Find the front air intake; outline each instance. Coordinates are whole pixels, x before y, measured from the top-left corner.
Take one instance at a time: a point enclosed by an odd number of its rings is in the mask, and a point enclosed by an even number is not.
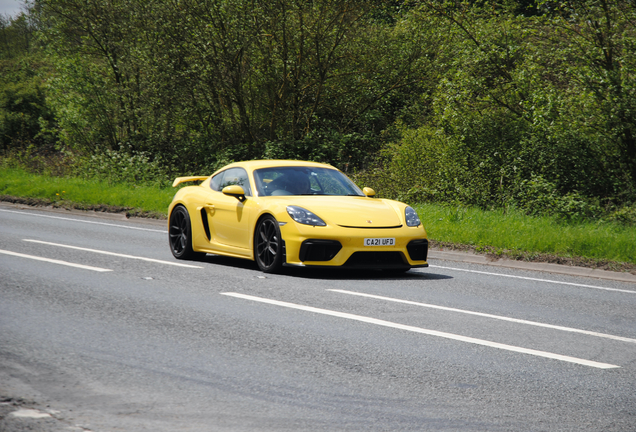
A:
[[[419,239],[417,240],[412,240],[407,246],[407,250],[412,261],[427,261],[428,245],[428,239]]]
[[[344,266],[350,268],[367,269],[390,268],[401,268],[408,267],[408,263],[404,259],[402,253],[398,252],[389,252],[379,251],[375,252],[369,251],[360,251],[352,254],[345,264]]]
[[[299,256],[300,261],[329,261],[335,257],[337,253],[341,250],[342,246],[340,242],[333,240],[307,239],[303,242],[300,249]]]

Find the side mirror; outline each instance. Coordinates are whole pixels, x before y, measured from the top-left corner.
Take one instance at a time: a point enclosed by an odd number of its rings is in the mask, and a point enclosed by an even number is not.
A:
[[[363,194],[364,192],[365,196],[370,197],[370,198],[375,197],[376,193],[372,188],[366,187],[363,190]]]
[[[231,186],[227,186],[222,189],[222,193],[226,195],[235,197],[237,199],[241,202],[243,202],[246,200],[245,193],[242,187],[238,185],[229,185]]]

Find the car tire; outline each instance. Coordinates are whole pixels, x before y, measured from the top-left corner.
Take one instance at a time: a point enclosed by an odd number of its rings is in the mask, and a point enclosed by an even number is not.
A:
[[[283,244],[278,223],[274,217],[268,215],[263,217],[257,224],[254,234],[254,258],[260,270],[266,273],[276,273],[282,268],[283,254]]]
[[[169,241],[171,252],[176,259],[189,260],[201,257],[204,254],[192,251],[192,237],[191,222],[189,214],[186,208],[182,205],[178,205],[173,210],[170,216],[169,231]]]

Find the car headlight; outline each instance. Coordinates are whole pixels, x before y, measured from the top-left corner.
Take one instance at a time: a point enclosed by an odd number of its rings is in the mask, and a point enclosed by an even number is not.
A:
[[[408,206],[405,209],[405,217],[407,226],[412,227],[420,226],[421,222],[416,212],[412,207]]]
[[[308,225],[317,226],[326,226],[326,224],[323,220],[313,213],[303,208],[296,206],[287,206],[287,211],[293,220],[299,223]]]

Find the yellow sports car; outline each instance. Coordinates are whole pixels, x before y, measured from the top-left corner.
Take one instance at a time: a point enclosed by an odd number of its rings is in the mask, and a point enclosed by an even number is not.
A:
[[[268,273],[277,272],[284,266],[346,267],[405,271],[414,267],[427,267],[428,242],[426,233],[415,210],[402,202],[374,198],[375,192],[368,187],[361,191],[344,173],[329,165],[310,162],[279,160],[260,160],[229,164],[210,176],[176,178],[173,187],[185,182],[202,181],[199,185],[183,187],[178,191],[169,207],[169,242],[172,253],[177,259],[191,259],[208,253],[255,260],[261,270]]]

